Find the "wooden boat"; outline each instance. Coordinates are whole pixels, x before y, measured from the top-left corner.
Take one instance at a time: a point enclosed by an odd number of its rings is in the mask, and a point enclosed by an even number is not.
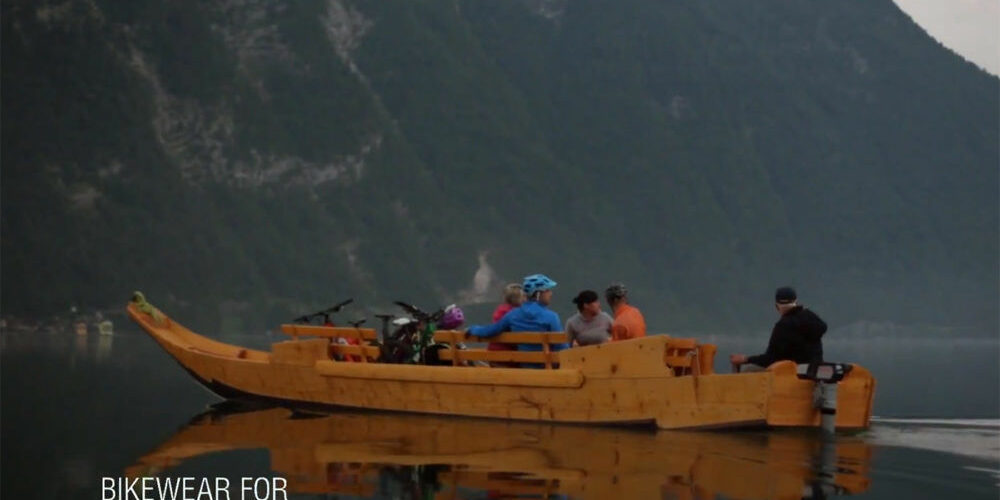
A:
[[[820,438],[815,433],[797,431],[722,433],[675,431],[644,432],[630,429],[403,414],[340,412],[310,418],[279,407],[238,413],[214,410],[201,415],[125,470],[128,477],[155,476],[187,460],[208,454],[264,449],[270,453],[270,470],[287,480],[287,493],[335,493],[366,497],[403,497],[428,498],[469,498],[470,490],[486,490],[490,498],[530,497],[545,498],[560,494],[578,498],[692,498],[775,499],[825,498],[831,494],[858,494],[868,489],[871,447],[858,437]],[[397,491],[378,491],[389,483]]]
[[[222,397],[231,399],[260,398],[295,404],[314,404],[353,408],[527,420],[605,424],[653,424],[664,429],[682,429],[759,426],[782,427],[816,427],[821,421],[813,399],[815,382],[799,378],[796,365],[790,361],[777,362],[761,373],[715,374],[712,369],[715,346],[662,335],[554,352],[549,346],[566,341],[564,333],[504,333],[490,341],[518,344],[539,343],[539,352],[442,349],[439,355],[450,367],[378,363],[379,347],[364,344],[377,338],[373,329],[287,325],[281,327],[292,339],[273,344],[270,353],[219,342],[190,331],[142,299],[127,306],[128,314],[198,381]],[[867,429],[871,415],[875,381],[868,371],[857,365],[838,383],[837,429]],[[486,362],[536,363],[545,369],[480,367],[466,364]],[[454,347],[466,338],[461,331],[437,331],[435,341]],[[363,345],[338,345],[336,338],[355,338]],[[335,361],[334,356],[356,356],[361,362]]]

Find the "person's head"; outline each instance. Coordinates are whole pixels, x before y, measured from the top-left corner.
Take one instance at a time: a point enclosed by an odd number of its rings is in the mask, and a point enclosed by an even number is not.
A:
[[[578,311],[582,314],[588,317],[592,317],[600,313],[601,308],[598,294],[592,290],[583,290],[573,299],[573,303],[577,306]]]
[[[795,290],[789,286],[778,287],[775,293],[775,306],[777,311],[782,315],[797,306],[797,295]]]
[[[515,307],[520,306],[524,301],[525,295],[521,284],[516,283],[512,283],[505,286],[504,291],[504,302]]]
[[[628,292],[627,289],[623,283],[612,283],[605,291],[605,298],[610,307],[614,308],[616,306],[621,303],[627,303],[627,296]]]
[[[536,301],[544,305],[551,304],[552,289],[556,287],[557,283],[543,274],[534,274],[524,278],[522,288],[529,301]]]

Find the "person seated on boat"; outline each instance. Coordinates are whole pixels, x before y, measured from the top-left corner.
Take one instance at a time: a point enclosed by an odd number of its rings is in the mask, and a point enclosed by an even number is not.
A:
[[[497,335],[503,332],[559,332],[563,330],[558,314],[546,307],[551,303],[553,288],[558,284],[543,274],[536,274],[525,277],[522,288],[527,297],[527,301],[520,306],[511,310],[497,322],[490,325],[480,326],[471,326],[466,333],[471,336],[487,338]],[[542,346],[538,344],[518,344],[518,351],[542,351]],[[551,350],[561,350],[567,348],[569,344],[552,344]],[[523,367],[541,367],[536,364],[522,364]]]
[[[762,354],[751,356],[740,354],[732,354],[729,359],[739,372],[763,371],[774,362],[785,360],[791,360],[799,364],[822,362],[823,358],[822,343],[821,339],[827,329],[826,323],[814,312],[798,304],[796,290],[786,286],[777,289],[775,295],[775,307],[780,316],[773,328],[766,351]]]
[[[521,305],[524,301],[525,297],[521,283],[509,283],[504,289],[503,301],[494,311],[492,318],[494,323],[500,321],[507,313]],[[516,346],[509,344],[494,342],[490,342],[487,348],[488,351],[505,351],[516,350]],[[500,362],[493,362],[489,365],[496,367],[515,367],[516,363]]]
[[[521,283],[511,283],[505,286],[503,296],[503,302],[498,305],[494,311],[492,317],[493,323],[497,322],[510,311],[520,306],[525,300],[525,295]]]
[[[578,313],[570,317],[566,322],[566,332],[571,344],[575,346],[581,346],[594,345],[608,342],[611,338],[612,325],[614,321],[608,314],[602,311],[598,294],[592,290],[583,290],[572,300],[577,307]]]
[[[646,325],[642,314],[639,309],[629,304],[627,287],[621,283],[614,283],[605,290],[605,298],[614,315],[614,322],[612,326],[612,341],[618,341],[646,337]]]

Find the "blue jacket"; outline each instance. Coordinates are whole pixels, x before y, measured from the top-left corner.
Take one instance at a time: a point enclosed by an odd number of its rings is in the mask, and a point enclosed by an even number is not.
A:
[[[536,301],[528,301],[504,315],[498,322],[484,326],[473,326],[468,329],[468,334],[479,337],[491,337],[504,332],[562,332],[563,330],[558,314]],[[539,351],[543,348],[537,344],[518,344],[518,350],[525,351]],[[551,349],[558,350],[568,348],[569,344],[552,344]]]

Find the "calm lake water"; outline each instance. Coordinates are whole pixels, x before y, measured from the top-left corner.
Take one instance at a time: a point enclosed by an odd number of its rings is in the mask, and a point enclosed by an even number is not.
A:
[[[648,429],[603,428],[362,412],[302,414],[279,408],[254,408],[225,406],[199,386],[146,335],[121,323],[113,337],[78,336],[68,331],[29,334],[5,332],[1,337],[2,498],[102,498],[101,478],[154,474],[161,478],[227,478],[231,499],[241,498],[240,477],[282,477],[289,498],[811,498],[847,495],[859,498],[978,498],[994,500],[1000,495],[1000,340],[990,339],[826,341],[827,359],[858,362],[871,370],[878,379],[874,414],[879,417],[869,431],[826,443],[808,432],[659,432]],[[704,338],[719,345],[717,370],[728,370],[724,358],[730,352],[759,352],[767,339]],[[223,340],[259,348],[278,339],[245,336]]]

